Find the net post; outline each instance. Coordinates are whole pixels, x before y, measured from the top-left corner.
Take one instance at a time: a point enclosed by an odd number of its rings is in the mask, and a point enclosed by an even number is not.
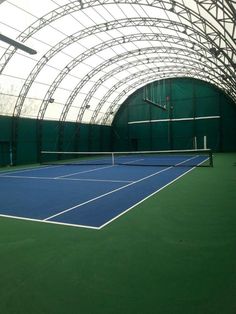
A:
[[[209,152],[209,159],[210,167],[213,167],[213,154],[211,149]]]

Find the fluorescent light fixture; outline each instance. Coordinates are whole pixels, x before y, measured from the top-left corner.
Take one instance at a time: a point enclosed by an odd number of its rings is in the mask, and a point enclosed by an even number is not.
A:
[[[30,54],[32,54],[32,55],[37,53],[38,52],[33,49],[25,45],[18,41],[12,39],[2,34],[0,34],[0,40],[15,47],[16,48],[24,51]]]

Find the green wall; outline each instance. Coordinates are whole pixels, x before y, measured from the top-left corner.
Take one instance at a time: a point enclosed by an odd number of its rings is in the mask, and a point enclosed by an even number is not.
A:
[[[0,166],[9,165],[12,160],[15,165],[40,162],[40,150],[79,151],[108,151],[182,149],[193,149],[193,138],[197,137],[198,148],[203,148],[203,139],[206,134],[208,147],[216,151],[236,151],[236,106],[229,97],[211,85],[199,80],[183,78],[184,79],[169,79],[165,81],[155,82],[144,88],[139,89],[126,100],[118,111],[111,127],[87,124],[69,123],[60,123],[56,121],[39,121],[32,119],[15,119],[5,116],[0,116]],[[166,105],[166,110],[161,109],[150,102],[150,100],[161,105]],[[196,119],[200,117],[211,117],[214,116],[221,118]],[[138,121],[145,121],[142,123],[131,123]],[[149,101],[144,101],[145,95]],[[176,121],[174,119],[185,119]]]
[[[198,148],[204,148],[204,136],[207,136],[207,146],[214,151],[236,151],[236,106],[230,98],[212,85],[196,79],[180,78],[182,79],[170,79],[150,84],[145,87],[138,90],[127,99],[121,107],[116,116],[113,122],[112,128],[113,150],[153,150],[176,149],[190,149],[194,148],[194,137],[197,137],[197,144]],[[155,103],[166,107],[166,111],[148,101],[144,101],[145,97]]]
[[[0,166],[9,165],[12,159],[14,165],[38,163],[40,160],[40,150],[65,151],[102,151],[111,150],[111,128],[108,126],[104,126],[85,124],[71,123],[67,122],[62,124],[56,121],[39,121],[32,119],[21,118],[13,120],[13,118],[4,116],[0,116]]]
[[[9,142],[11,131],[11,126],[10,128],[11,122],[11,118],[9,117],[0,117],[0,166],[4,166],[5,165],[10,164],[10,140]]]

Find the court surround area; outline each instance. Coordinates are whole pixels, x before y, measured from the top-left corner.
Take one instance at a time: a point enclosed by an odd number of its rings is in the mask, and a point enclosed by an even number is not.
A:
[[[0,314],[236,314],[236,52],[236,0],[230,0],[79,0],[0,0],[0,279]]]

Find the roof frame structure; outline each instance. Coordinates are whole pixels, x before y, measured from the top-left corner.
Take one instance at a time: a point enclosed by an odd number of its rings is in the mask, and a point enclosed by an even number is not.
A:
[[[132,90],[138,87],[139,88],[146,85],[147,84],[153,82],[155,77],[156,73],[147,76],[144,72],[144,77],[137,81],[132,84],[126,88],[117,96],[113,102],[112,106],[109,107],[109,109],[105,114],[102,121],[101,120],[101,124],[107,124],[107,122],[111,116],[113,117],[119,109],[119,102],[121,98]],[[161,73],[163,74],[158,73],[160,79],[166,79],[175,77],[179,77],[179,70],[174,72],[173,68],[169,73]],[[206,80],[206,76],[202,73],[200,73],[196,71],[195,78],[205,81],[211,82],[212,78],[211,80],[209,76]],[[183,70],[182,73],[182,77],[187,77],[192,78],[192,74],[189,70],[189,68],[186,68],[185,74]],[[106,101],[107,96],[103,96],[105,97],[101,100],[101,103]],[[124,82],[120,82],[121,85]]]
[[[95,33],[100,32],[107,28],[112,29],[116,29],[120,27],[127,27],[137,25],[142,25],[155,27],[162,28],[166,27],[176,29],[177,27],[181,27],[181,23],[171,22],[166,20],[154,19],[147,19],[139,18],[137,19],[126,19],[115,21],[110,22],[112,23],[100,24],[95,26],[74,34],[60,42],[55,46],[51,49],[40,59],[25,81],[25,82],[20,93],[15,107],[14,116],[19,116],[26,97],[29,90],[37,76],[43,68],[51,58],[65,47],[80,39]],[[48,91],[45,97],[39,112],[38,117],[39,119],[43,119],[46,110],[51,98],[53,98],[53,94],[64,76],[68,74],[68,69],[72,70],[77,62],[81,62],[85,56],[79,56],[77,60],[72,60],[72,62],[65,67],[63,71],[58,75],[58,79],[52,85]],[[195,32],[189,27],[184,28],[189,31],[189,38],[193,38],[193,42],[190,44],[193,45],[195,37],[199,37],[199,42],[201,43],[203,48],[207,43],[207,39]],[[197,48],[197,43],[195,46],[195,51],[202,48]],[[180,40],[187,44],[188,40]],[[91,55],[87,52],[86,52],[85,57]],[[224,75],[226,76],[230,74],[225,71]],[[92,49],[90,53],[93,54],[95,49]],[[121,41],[128,40],[122,38]],[[165,42],[167,39],[165,37]],[[103,46],[105,46],[105,42]]]
[[[77,117],[77,122],[82,121],[82,115],[89,103],[89,102],[93,95],[99,87],[103,80],[106,80],[110,77],[112,77],[113,73],[121,71],[125,68],[132,67],[135,62],[137,66],[140,63],[145,63],[152,64],[154,70],[153,72],[157,71],[159,76],[160,74],[170,72],[174,68],[179,70],[184,77],[186,72],[181,70],[187,70],[187,68],[190,73],[202,71],[204,67],[204,71],[208,70],[211,76],[213,85],[217,85],[218,77],[214,72],[210,66],[205,66],[203,62],[192,58],[187,59],[182,56],[171,55],[171,50],[167,56],[158,56],[150,58],[142,59],[128,63],[122,66],[116,68],[112,71],[108,73],[99,81],[95,84],[91,90],[91,93],[87,95],[81,107],[81,111],[80,116]],[[95,124],[97,123],[96,118],[98,114],[101,110],[103,105],[111,95],[113,91],[126,82],[131,81],[135,76],[140,78],[144,74],[150,73],[150,71],[146,70],[144,72],[142,71],[133,74],[134,77],[131,76],[129,76],[122,80],[116,83],[103,97],[95,109],[92,116],[90,123]],[[155,67],[155,62],[161,63],[168,60],[171,66],[163,66]],[[110,107],[112,108],[117,105],[113,102]],[[194,77],[197,75],[194,73]]]
[[[178,75],[172,71],[173,77],[187,76],[192,77],[201,77],[204,81],[204,71],[208,69],[214,85],[218,87],[236,101],[236,78],[235,74],[236,66],[236,27],[235,22],[236,18],[235,1],[225,0],[214,1],[210,0],[163,0],[159,1],[139,0],[83,0],[70,2],[58,7],[37,18],[15,38],[22,43],[32,39],[36,39],[41,30],[48,27],[55,27],[54,23],[65,17],[74,18],[74,13],[85,12],[89,9],[97,10],[99,8],[112,8],[116,6],[120,9],[127,5],[136,10],[140,8],[139,17],[129,16],[125,14],[125,18],[112,19],[102,23],[96,23],[81,30],[70,34],[53,46],[37,60],[34,66],[24,81],[14,106],[13,116],[18,117],[23,115],[23,109],[26,105],[29,93],[37,82],[37,78],[41,71],[52,63],[54,57],[65,50],[68,46],[81,41],[87,37],[107,34],[115,30],[121,30],[130,28],[138,30],[146,29],[140,34],[134,33],[118,36],[91,47],[81,54],[77,55],[65,66],[61,70],[51,83],[43,98],[36,114],[37,120],[45,119],[48,107],[52,102],[55,93],[60,87],[63,82],[79,64],[83,64],[87,58],[97,55],[109,47],[113,50],[113,46],[133,44],[138,49],[127,50],[126,56],[135,58],[137,62],[127,60],[127,63],[117,67],[113,74],[122,72],[126,69],[143,73],[144,69],[138,69],[139,61],[148,59],[146,48],[151,49],[162,45],[162,49],[169,48],[176,52],[176,58],[171,61],[172,65],[182,62],[183,69]],[[96,91],[101,90],[108,78],[112,77],[112,72],[105,73],[96,83],[96,75],[105,65],[110,66],[116,62],[121,62],[123,53],[117,53],[117,56],[109,58],[99,65],[95,65],[93,69],[82,77],[71,91],[64,104],[58,119],[62,122],[67,120],[71,109],[77,97],[88,84],[87,96],[80,103],[75,121],[84,123],[86,114],[86,109],[90,108],[90,101],[96,98]],[[127,96],[143,85],[143,81],[138,79],[139,85],[134,83],[128,85],[134,87],[127,92],[125,84],[123,90],[117,90],[114,86],[121,88],[122,84],[115,84],[109,87],[109,91],[101,97],[93,107],[93,111],[91,117],[86,118],[88,123],[113,123],[107,117],[112,108],[119,107]],[[14,47],[10,46],[4,52],[0,60],[0,74],[7,72],[8,66],[14,59],[18,52]],[[185,57],[190,59],[191,51],[200,58],[192,58],[191,62],[195,62],[193,67],[186,72],[183,59],[178,55],[186,51]],[[165,18],[161,17],[155,18],[147,16],[149,7],[165,13]],[[157,80],[166,77],[171,77],[170,71],[163,71],[163,75],[159,73],[153,80]],[[109,95],[113,93],[119,95],[111,102],[105,95]],[[102,99],[106,99],[108,105],[106,113],[103,109],[103,103]],[[158,29],[158,36],[154,33],[148,33],[147,28],[153,31],[154,27]],[[104,119],[96,119],[97,114],[104,113]],[[199,69],[200,62],[205,63],[200,70],[195,71],[194,65]],[[138,46],[140,42],[145,42],[147,47]],[[150,70],[147,63],[143,61],[143,66]],[[169,43],[169,47],[165,47],[162,43]],[[159,68],[159,63],[152,65]],[[132,74],[125,76],[131,78]],[[119,98],[120,103],[116,105]],[[121,82],[127,80],[123,78]],[[1,6],[8,2],[7,0]],[[145,14],[141,14],[142,10]]]
[[[175,29],[182,26],[181,24],[177,22],[171,23],[167,20],[143,18],[137,18],[133,19],[125,19],[114,21],[108,23],[104,23],[93,26],[81,31],[77,32],[66,38],[60,42],[46,53],[37,63],[30,73],[25,81],[20,93],[15,107],[14,114],[15,116],[19,116],[26,97],[29,90],[37,76],[40,72],[44,66],[46,66],[49,60],[63,49],[69,45],[87,36],[97,33],[102,32],[108,29],[115,29],[132,26],[149,26],[161,28],[171,28]],[[193,32],[190,27],[188,27],[189,31],[193,37],[198,36],[198,34]],[[48,99],[52,98],[52,93],[48,98]]]

